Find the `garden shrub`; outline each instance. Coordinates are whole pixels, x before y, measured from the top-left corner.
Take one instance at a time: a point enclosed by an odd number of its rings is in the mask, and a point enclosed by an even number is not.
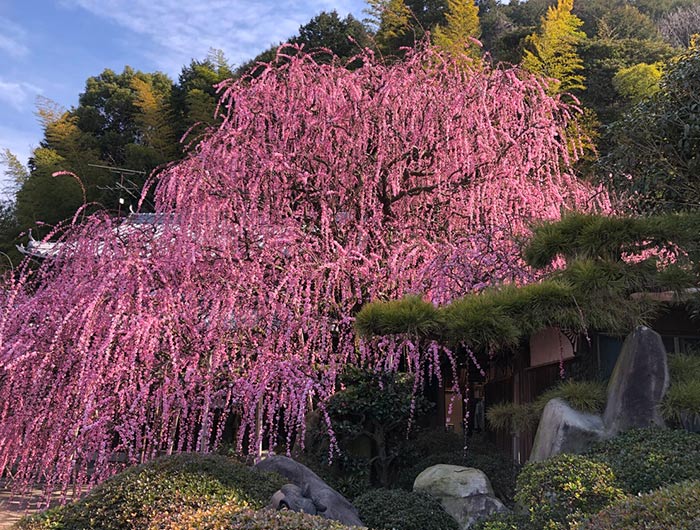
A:
[[[676,424],[682,424],[684,414],[700,414],[700,379],[696,380],[673,383],[668,390],[664,398],[662,405],[662,412],[665,419]]]
[[[612,439],[596,443],[587,453],[589,458],[605,463],[613,470],[619,486],[628,494],[645,493],[663,486],[700,477],[700,435],[680,430],[650,428],[631,430],[620,434]]]
[[[533,409],[529,404],[518,404],[510,402],[505,402],[492,405],[486,410],[486,418],[491,429],[515,434],[533,428],[537,423],[539,418],[535,416]]]
[[[266,505],[273,493],[289,481],[273,473],[262,473],[224,456],[194,454],[190,453],[164,457],[143,465],[128,469],[94,488],[84,499],[24,520],[17,527],[26,530],[80,530],[88,528],[97,528],[101,530],[146,529],[158,518],[171,514],[228,503],[239,508],[259,509]]]
[[[466,460],[461,450],[451,452],[430,454],[416,461],[413,466],[403,469],[400,473],[397,480],[397,485],[401,488],[408,491],[412,491],[416,477],[424,470],[435,465],[441,464],[445,464],[462,466],[466,466]]]
[[[668,364],[670,376],[672,383],[680,383],[694,381],[700,378],[700,355],[691,353],[677,353],[668,356]]]
[[[428,467],[439,464],[465,465],[464,450],[465,439],[463,435],[437,428],[420,430],[415,433],[415,437],[402,458],[397,464],[400,466],[395,485],[408,491],[412,491],[414,481],[418,474]]]
[[[158,518],[149,530],[221,530],[225,529],[248,530],[345,530],[349,528],[338,522],[320,517],[289,511],[262,510],[258,511],[242,508],[234,504],[227,503],[222,505],[183,512],[177,514],[173,517]]]
[[[447,431],[441,428],[435,429],[424,429],[416,432],[415,437],[411,445],[412,451],[423,457],[433,454],[462,453],[465,442],[464,436],[451,431]],[[478,436],[473,436],[470,444],[470,448],[475,445],[481,445],[474,442]]]
[[[623,497],[623,493],[615,484],[615,478],[611,469],[606,465],[578,455],[560,454],[544,461],[526,464],[517,479],[515,501],[527,510],[530,522],[536,528],[556,529],[564,528],[588,515],[597,512]]]
[[[696,530],[700,529],[700,481],[694,481],[671,485],[641,496],[630,496],[619,502],[603,510],[588,521],[581,527],[586,530],[662,530],[677,529]]]
[[[329,464],[329,455],[328,448],[324,451],[317,449],[299,451],[293,454],[294,460],[308,467],[332,488],[351,501],[371,488],[369,470],[366,459],[355,457],[347,452],[333,455],[333,462]]]
[[[471,454],[467,454],[466,466],[476,468],[484,472],[490,480],[492,486],[495,494],[506,506],[511,507],[514,505],[514,500],[516,485],[516,479],[522,467],[514,461],[511,456],[498,453],[486,454],[475,453]]]
[[[576,381],[571,379],[561,382],[543,393],[533,403],[517,404],[508,402],[496,404],[489,407],[486,414],[490,427],[495,430],[510,432],[515,434],[536,428],[542,415],[543,410],[549,401],[556,398],[563,399],[573,408],[579,411],[589,413],[597,413],[603,410],[606,400],[606,388],[603,383],[595,381]]]
[[[499,513],[487,519],[480,520],[471,527],[470,530],[526,530],[530,528],[529,521],[526,515],[515,513]]]
[[[399,490],[379,489],[370,491],[355,499],[354,504],[358,511],[362,522],[374,530],[457,530],[458,526],[455,520],[445,512],[438,501],[424,494]]]
[[[412,440],[407,435],[410,425],[418,420],[435,405],[420,395],[414,395],[414,376],[406,373],[389,373],[348,367],[340,378],[344,388],[333,395],[325,406],[332,423],[337,443],[342,454],[335,458],[331,474],[351,480],[343,485],[343,480],[331,481],[341,485],[340,490],[352,497],[360,487],[365,491],[370,482],[383,487],[393,484],[400,469],[401,460],[410,460],[404,455],[411,455]],[[308,438],[313,441],[308,455],[322,464],[328,461],[328,438],[327,427],[324,421],[318,421],[311,426]],[[371,447],[371,455],[356,454],[352,446],[363,440],[368,440]]]
[[[589,413],[595,413],[602,412],[606,403],[606,387],[602,382],[594,381],[576,381],[571,379],[559,383],[539,396],[532,405],[533,409],[533,413],[536,418],[536,422],[538,422],[546,405],[551,399],[558,398],[562,399],[568,403],[571,407],[579,411]]]
[[[678,353],[669,356],[668,362],[671,379],[671,385],[666,394],[662,406],[662,412],[665,419],[675,425],[683,425],[684,415],[700,414],[700,355],[690,353],[686,354]]]

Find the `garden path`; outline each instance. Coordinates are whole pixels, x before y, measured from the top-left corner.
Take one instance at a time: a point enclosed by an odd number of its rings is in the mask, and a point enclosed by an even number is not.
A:
[[[45,495],[43,491],[35,488],[25,495],[13,495],[5,486],[4,482],[0,481],[0,530],[7,530],[20,519],[25,515],[35,513],[41,511],[45,508]],[[58,496],[50,503],[52,504],[58,503]]]

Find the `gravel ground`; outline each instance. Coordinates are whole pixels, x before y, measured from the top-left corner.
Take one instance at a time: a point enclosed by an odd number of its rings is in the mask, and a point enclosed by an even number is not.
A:
[[[43,506],[43,501],[42,492],[38,491],[34,491],[26,496],[14,496],[4,488],[0,492],[0,529],[4,530],[8,529],[22,517],[26,514],[40,511]]]
[[[38,489],[30,491],[27,495],[20,496],[14,495],[6,489],[4,484],[0,482],[0,530],[5,530],[10,528],[15,523],[25,515],[41,511],[46,508],[44,491]],[[50,504],[58,504],[58,498]]]

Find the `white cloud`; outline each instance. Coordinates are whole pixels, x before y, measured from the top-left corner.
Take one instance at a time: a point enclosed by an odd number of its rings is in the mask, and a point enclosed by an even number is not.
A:
[[[231,62],[239,64],[248,60],[267,47],[282,41],[295,34],[299,27],[321,11],[335,9],[342,15],[353,12],[359,15],[364,5],[364,0],[320,0],[309,2],[294,0],[205,0],[185,3],[180,0],[66,0],[65,4],[78,6],[100,17],[111,20],[119,25],[152,41],[157,46],[147,52],[157,64],[171,74],[179,74],[179,69],[191,59],[204,57],[210,48],[223,49]]]
[[[25,56],[29,53],[29,49],[23,42],[26,38],[26,31],[18,25],[3,17],[0,17],[0,51],[4,52],[9,56],[15,58],[20,58]]]
[[[42,89],[30,83],[24,82],[6,82],[0,78],[0,101],[7,103],[19,111],[24,111],[27,107],[27,103],[34,101],[35,96],[42,93]]]

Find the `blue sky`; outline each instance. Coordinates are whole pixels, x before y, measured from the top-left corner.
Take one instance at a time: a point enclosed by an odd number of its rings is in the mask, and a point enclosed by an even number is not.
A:
[[[159,70],[176,79],[182,66],[191,60],[204,58],[210,48],[222,49],[234,65],[244,62],[272,44],[278,43],[295,34],[299,27],[321,11],[337,10],[341,16],[351,13],[358,18],[363,18],[364,0],[187,0],[0,0],[0,148],[10,148],[25,164],[32,150],[42,138],[42,132],[34,114],[37,95],[47,97],[68,108],[76,104],[86,79],[108,68],[120,72],[125,65],[147,72]]]

